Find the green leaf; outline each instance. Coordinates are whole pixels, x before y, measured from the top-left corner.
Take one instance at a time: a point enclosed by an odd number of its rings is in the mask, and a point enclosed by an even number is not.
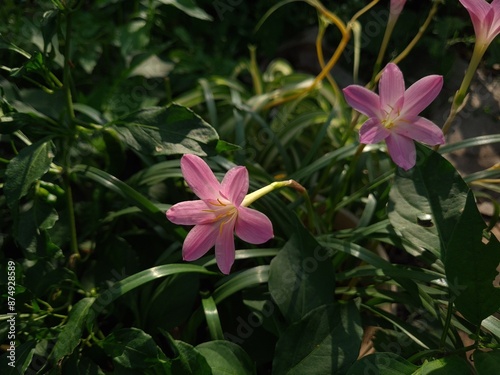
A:
[[[101,342],[102,347],[105,353],[110,356],[115,364],[127,369],[144,370],[142,371],[150,370],[154,367],[163,367],[168,361],[163,353],[158,347],[152,337],[141,330],[136,328],[125,328],[114,331]]]
[[[11,348],[11,344],[8,340],[5,343],[5,352],[0,357],[0,368],[2,368],[2,375],[14,375],[25,374],[32,360],[35,349],[36,342],[30,341],[24,343],[20,345],[13,345],[13,352],[9,351]],[[14,353],[14,357],[10,355]]]
[[[215,275],[215,273],[209,271],[203,267],[189,264],[168,264],[155,267],[139,272],[116,283],[111,287],[103,292],[99,296],[95,301],[92,307],[93,315],[91,318],[95,318],[104,308],[116,299],[134,289],[154,280],[171,275],[186,273],[198,273],[202,274]]]
[[[116,122],[115,128],[125,143],[135,150],[148,154],[161,155],[183,154],[188,153],[204,156],[215,154],[218,142],[218,136],[216,130],[192,111],[185,107],[174,104],[168,107],[153,107],[137,111]]]
[[[408,171],[398,168],[394,182],[390,192],[390,198],[388,208],[390,222],[404,237],[418,245],[427,249],[443,260],[446,245],[449,241],[463,210],[469,188],[451,164],[437,153],[421,145],[417,145],[418,161],[417,165]]]
[[[30,207],[19,214],[19,221],[14,227],[13,233],[14,237],[21,247],[32,253],[36,252],[37,246],[41,231],[49,229],[53,227],[55,223],[59,218],[57,212],[52,205],[39,198],[37,198],[32,202]]]
[[[449,162],[437,153],[421,145],[417,145],[419,163],[408,172],[398,169],[394,183],[390,193],[389,216],[392,225],[408,239],[436,253],[444,262],[448,285],[455,298],[455,306],[467,319],[476,324],[495,312],[500,306],[500,291],[498,279],[500,264],[500,244],[492,233],[483,234],[487,227],[478,210],[472,191]]]
[[[475,367],[477,371],[478,375],[489,375],[496,374],[500,368],[500,350],[496,350],[488,351],[484,351],[478,350],[474,351],[473,356]]]
[[[95,167],[84,165],[77,165],[72,168],[72,172],[80,173],[84,176],[98,183],[128,200],[132,204],[141,209],[141,211],[154,221],[164,227],[168,227],[173,228],[173,226],[165,217],[165,213],[143,195],[124,182],[112,175]]]
[[[461,217],[449,242],[446,252],[445,269],[449,287],[456,297],[455,306],[468,320],[475,324],[479,325],[483,319],[496,312],[500,307],[500,244],[493,233],[482,234],[487,227],[477,207],[473,194],[470,191]]]
[[[159,0],[161,3],[174,6],[183,12],[192,17],[202,20],[212,21],[212,17],[208,14],[202,9],[197,6],[193,0]]]
[[[424,363],[413,375],[446,375],[453,374],[460,375],[462,374],[467,375],[471,373],[471,369],[467,362],[463,358],[456,356],[449,356]]]
[[[275,258],[271,262],[269,281],[269,289],[272,297],[279,307],[284,316],[291,322],[299,321],[303,316],[316,307],[334,302],[334,295],[335,275],[330,261],[330,253],[325,249],[306,231],[302,229],[292,236]]]
[[[231,342],[222,340],[215,341],[211,341],[200,344],[196,348],[205,358],[208,364],[211,368],[214,375],[252,375],[256,374],[255,363],[241,347]]]
[[[171,375],[213,375],[212,371],[204,356],[192,346],[182,341],[174,340],[170,340],[172,346],[174,346],[177,356],[171,360]]]
[[[417,367],[398,355],[391,353],[386,353],[382,352],[369,355],[364,357],[358,361],[351,367],[347,373],[347,375],[357,375],[361,374],[380,375],[406,375],[413,374],[417,369]]]
[[[348,369],[358,356],[363,332],[358,309],[352,301],[345,305],[335,304],[324,305],[313,310],[299,321],[290,325],[281,335],[276,345],[276,351],[273,363],[273,375],[280,375],[284,374],[293,375],[338,374],[345,374]]]
[[[54,364],[66,356],[72,353],[79,343],[91,308],[94,302],[95,298],[86,297],[77,302],[70,311],[67,322],[59,335],[52,351],[49,356],[49,361]]]
[[[17,209],[19,200],[27,194],[33,183],[44,175],[48,171],[54,155],[51,141],[39,141],[23,149],[11,160],[6,169],[5,176],[4,192],[8,205],[14,213]]]

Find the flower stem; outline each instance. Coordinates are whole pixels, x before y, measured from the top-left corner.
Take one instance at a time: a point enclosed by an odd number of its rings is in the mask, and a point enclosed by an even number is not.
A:
[[[73,105],[71,89],[70,80],[70,71],[71,33],[71,10],[66,10],[65,14],[66,18],[66,26],[65,39],[64,60],[63,81],[63,85],[68,113],[71,121],[75,118],[75,115]]]
[[[75,254],[75,255],[79,256],[79,252],[78,248],[75,215],[74,208],[72,192],[69,176],[65,173],[64,179],[66,202],[68,213],[68,218],[69,222],[68,224],[70,232],[70,247],[71,253]]]
[[[444,135],[447,134],[457,114],[462,110],[466,103],[466,98],[469,87],[472,80],[474,76],[478,66],[481,61],[483,56],[487,49],[488,44],[482,43],[476,43],[473,52],[471,59],[463,80],[460,87],[456,93],[454,97],[450,112],[443,126],[442,130]],[[436,152],[439,148],[438,144],[434,149]]]
[[[284,187],[289,187],[293,188],[302,193],[306,191],[304,187],[297,182],[293,180],[289,180],[285,181],[280,181],[274,182],[245,196],[240,206],[247,207],[258,199],[271,192],[277,189]]]

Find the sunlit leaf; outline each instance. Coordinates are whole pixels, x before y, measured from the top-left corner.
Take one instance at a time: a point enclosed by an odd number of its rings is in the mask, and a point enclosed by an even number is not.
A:
[[[136,150],[147,154],[164,155],[192,153],[202,156],[215,154],[218,142],[218,136],[216,130],[192,111],[185,107],[174,104],[168,107],[154,107],[142,109],[116,121],[114,127],[127,145]]]

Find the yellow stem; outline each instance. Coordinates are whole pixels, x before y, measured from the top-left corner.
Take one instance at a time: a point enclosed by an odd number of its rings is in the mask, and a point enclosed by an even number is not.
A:
[[[304,187],[297,182],[293,180],[289,180],[285,181],[280,181],[274,182],[245,196],[240,206],[247,207],[253,203],[253,202],[267,194],[277,189],[284,187],[289,187],[293,188],[302,193],[306,191]]]

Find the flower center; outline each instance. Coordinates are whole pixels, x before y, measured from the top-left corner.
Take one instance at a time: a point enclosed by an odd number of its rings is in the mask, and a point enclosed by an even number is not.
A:
[[[223,221],[221,225],[227,222],[232,219],[234,215],[237,215],[237,210],[235,206],[230,202],[219,198],[215,200],[211,200],[207,201],[208,205],[212,208],[207,210],[202,211],[214,213],[215,216],[212,222]]]

